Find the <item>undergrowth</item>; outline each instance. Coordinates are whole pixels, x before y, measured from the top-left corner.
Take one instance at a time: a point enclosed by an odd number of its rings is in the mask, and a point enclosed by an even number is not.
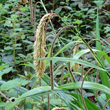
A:
[[[2,110],[59,110],[57,109],[64,110],[110,110],[110,38],[110,28],[109,22],[110,14],[109,10],[108,2],[99,1],[92,0],[94,1],[76,1],[66,0],[65,2],[57,0],[53,0],[53,2],[44,0],[37,1],[33,0],[27,1],[29,0],[1,0],[0,3],[0,55],[0,65],[0,106]]]

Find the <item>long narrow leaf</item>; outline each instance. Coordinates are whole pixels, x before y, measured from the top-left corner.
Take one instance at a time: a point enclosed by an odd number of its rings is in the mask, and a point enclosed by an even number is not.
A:
[[[69,62],[76,63],[86,65],[84,66],[88,66],[99,70],[106,71],[106,70],[95,65],[86,61],[85,61],[78,59],[71,58],[59,57],[51,57],[53,58],[49,57],[51,58],[43,58],[33,59],[36,60],[52,60],[58,62],[56,61]]]
[[[55,58],[57,55],[58,55],[70,45],[75,43],[78,42],[82,42],[80,41],[75,41],[71,42],[67,44],[54,55]]]
[[[109,95],[110,95],[110,88],[107,87],[101,84],[96,83],[92,82],[84,81],[83,88],[85,89],[89,89],[96,90],[104,92]],[[61,86],[58,87],[58,88],[66,90],[72,89],[76,89],[81,88],[82,81],[81,83],[81,81],[79,82],[71,83],[65,84]]]
[[[5,110],[12,110],[13,107],[19,103],[19,102],[28,97],[36,95],[37,96],[46,94],[55,92],[58,93],[56,92],[60,93],[59,92],[61,93],[63,89],[64,92],[64,90],[75,89],[81,88],[81,86],[82,82],[76,82],[74,83],[69,83],[62,86],[57,87],[56,89],[56,86],[54,91],[51,91],[51,87],[49,86],[43,86],[36,88],[33,89],[27,92],[22,95],[17,99],[16,100],[16,101],[11,104],[5,108],[7,109]],[[106,93],[110,95],[110,88],[107,87],[103,85],[97,83],[91,82],[89,82],[85,81],[83,85],[84,90],[85,89],[89,89],[101,91]]]
[[[107,76],[106,72],[104,72],[100,70],[99,73],[101,78],[102,84],[103,84],[108,87],[110,87],[109,80],[108,76]],[[99,41],[100,39],[100,35],[99,28],[99,24],[98,11],[98,7],[97,9],[97,13],[96,26],[96,37]],[[101,43],[97,41],[96,42],[96,49],[102,51]],[[105,67],[104,62],[104,58],[101,59],[101,63],[103,66],[104,69]],[[97,53],[97,57],[100,59],[102,55],[99,53]],[[110,97],[110,95],[106,95],[107,97],[107,101]],[[109,101],[109,105],[110,107],[110,103]]]
[[[3,83],[0,87],[0,91],[7,90],[8,90],[17,86],[25,85],[29,83],[31,81],[29,81],[25,79],[20,78],[16,78],[16,79],[8,81],[8,82]]]

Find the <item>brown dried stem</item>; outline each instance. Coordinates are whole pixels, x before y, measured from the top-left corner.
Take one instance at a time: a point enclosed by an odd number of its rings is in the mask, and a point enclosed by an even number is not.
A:
[[[95,41],[98,41],[103,43],[101,40],[97,39],[93,39],[89,41],[88,44],[88,46],[91,42]]]
[[[11,103],[13,102],[1,92],[0,93],[6,100],[7,100]],[[15,105],[16,109],[21,110],[17,105]]]
[[[84,44],[82,42],[78,42],[80,43],[75,44],[70,51],[68,57],[70,57],[73,51],[74,47],[80,44]]]
[[[55,0],[53,0],[53,12],[55,8]]]
[[[29,0],[30,6],[30,20],[31,18],[30,22],[31,20],[31,25],[33,25],[33,17],[34,19],[33,14],[33,1],[31,0]]]
[[[68,63],[69,71],[73,81],[76,82],[73,74],[70,67],[70,62]],[[70,57],[72,52],[75,47],[76,46],[83,43],[80,42],[76,44],[72,47],[72,48],[70,52],[68,57]],[[79,90],[78,90],[79,92],[81,91]]]
[[[73,57],[77,54],[79,50],[79,43],[77,41],[76,45],[77,43],[78,45],[75,46],[73,54]],[[74,72],[77,72],[80,66],[78,63],[74,63],[73,68]]]
[[[56,40],[60,35],[63,31],[69,28],[74,28],[74,26],[73,25],[70,25],[63,27],[57,34],[54,39],[51,46],[50,57],[54,56],[53,55],[53,48]],[[51,85],[51,90],[54,90],[54,85],[53,72],[53,64],[51,59],[50,64],[50,71]]]
[[[85,110],[89,110],[88,109],[86,105],[85,102],[82,91],[83,87],[84,81],[87,75],[92,69],[91,67],[86,73],[82,81],[80,94],[81,94],[82,101],[85,108]]]
[[[63,64],[61,75],[61,86],[63,83],[63,76],[64,74],[65,64]]]
[[[36,27],[36,4],[34,4],[33,8],[34,6],[33,11],[33,19],[34,31],[35,33]]]
[[[72,81],[75,82],[76,82],[73,74],[70,67],[70,61],[68,64],[70,74],[72,78]]]
[[[110,100],[109,98],[106,103],[104,105],[102,109],[103,110],[104,110],[106,106]]]
[[[97,70],[96,79],[97,84],[98,82],[99,76],[98,78],[99,74],[99,70]],[[96,98],[98,95],[98,91],[96,91]]]
[[[98,41],[104,43],[98,39],[93,39],[89,41],[88,44],[89,46],[90,44],[90,43],[94,41]],[[97,69],[96,80],[97,84],[98,83],[98,79],[99,71]],[[98,91],[96,91],[96,98],[98,94]],[[85,60],[85,55],[84,58]]]
[[[50,95],[48,93],[48,110],[50,110]]]

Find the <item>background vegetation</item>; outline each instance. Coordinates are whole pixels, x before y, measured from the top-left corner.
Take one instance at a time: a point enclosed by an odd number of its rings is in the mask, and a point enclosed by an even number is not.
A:
[[[14,109],[29,110],[51,110],[56,107],[64,108],[68,110],[110,110],[110,10],[110,1],[108,0],[56,0],[28,0],[0,0],[0,106],[2,110],[10,110]],[[51,20],[46,29],[46,58],[37,59],[33,59],[33,47],[35,40],[35,32],[38,25],[41,19],[46,13],[53,13],[57,15]],[[37,76],[33,62],[33,61],[37,60],[46,60],[46,68],[44,76],[40,80]],[[54,70],[53,71],[53,80],[50,77],[50,69]],[[53,45],[53,56],[51,56],[52,43]],[[55,84],[52,86],[52,81]],[[54,88],[50,87],[54,86]]]

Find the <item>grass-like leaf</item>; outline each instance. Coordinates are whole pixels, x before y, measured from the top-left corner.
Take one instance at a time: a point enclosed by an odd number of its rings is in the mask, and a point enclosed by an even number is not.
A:
[[[65,89],[66,90],[75,89],[81,88],[81,86],[82,82],[73,82],[75,83],[70,83],[62,85],[63,86],[55,87],[54,91],[51,91],[51,87],[49,86],[43,86],[35,88],[27,92],[22,95],[13,103],[6,107],[6,110],[12,110],[13,107],[21,101],[26,98],[32,96],[36,95],[37,96],[46,94],[56,92],[61,93],[63,89],[63,93]],[[96,90],[100,91],[105,92],[105,93],[110,95],[110,88],[107,87],[103,85],[97,83],[91,82],[89,82],[85,81],[83,85],[83,88],[86,89]]]
[[[106,70],[93,64],[86,61],[85,61],[78,59],[71,58],[59,57],[52,57],[48,58],[39,58],[34,60],[52,60],[58,62],[56,61],[69,62],[76,63],[86,65],[84,66],[88,66],[99,70],[106,71]]]
[[[83,88],[86,89],[98,90],[104,92],[105,92],[105,93],[110,95],[110,88],[107,87],[101,84],[96,83],[92,82],[84,81]],[[71,83],[65,84],[61,86],[58,87],[58,88],[66,90],[72,89],[76,89],[81,88],[82,81],[81,83],[81,81],[79,82]]]
[[[0,87],[0,91],[7,90],[8,90],[14,87],[18,86],[22,86],[23,84],[23,86],[29,83],[31,81],[29,81],[25,79],[20,78],[16,78],[16,79],[8,81],[8,82],[3,83]]]
[[[108,76],[107,76],[106,72],[104,72],[100,70],[99,73],[101,78],[102,84],[108,87],[110,87],[109,80]],[[99,21],[98,10],[97,8],[97,13],[96,26],[96,37],[99,41],[101,38],[100,39],[99,25]],[[96,49],[102,51],[101,42],[96,41]],[[99,53],[97,53],[97,57],[102,60],[100,61],[103,66],[104,69],[105,67],[104,62],[104,58],[101,59],[101,56],[103,56]],[[110,97],[110,95],[107,95],[107,101]],[[110,103],[109,101],[109,105],[110,107]],[[106,57],[107,59],[109,58],[107,57]],[[105,55],[105,54],[104,53],[104,55]]]

